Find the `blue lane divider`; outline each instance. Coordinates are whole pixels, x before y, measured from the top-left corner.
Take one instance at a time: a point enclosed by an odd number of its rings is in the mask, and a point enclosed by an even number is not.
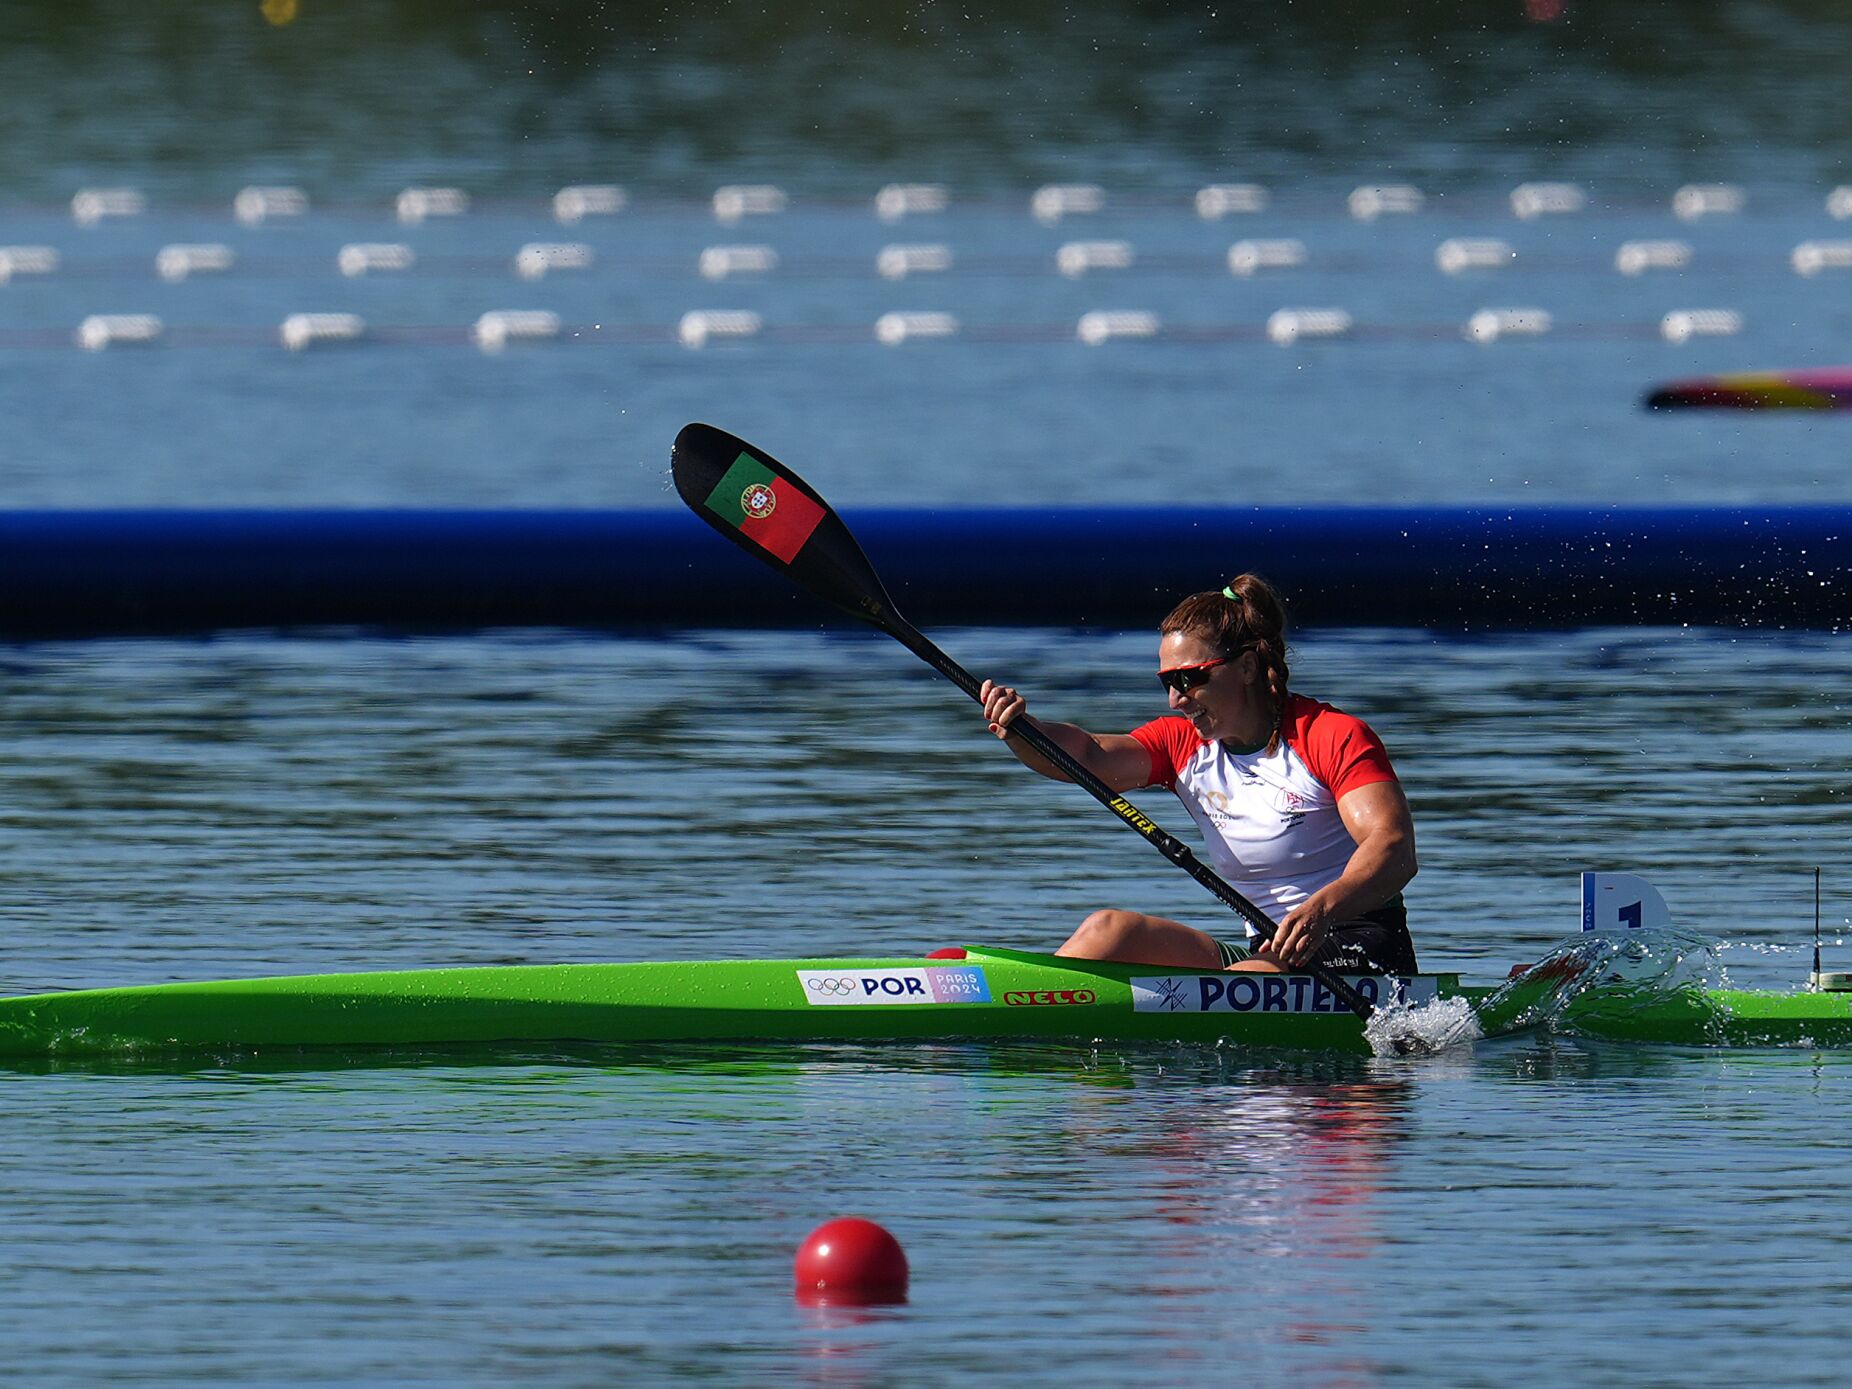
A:
[[[1177,598],[1253,568],[1282,586],[1301,625],[1395,625],[1471,631],[1633,623],[1832,628],[1852,625],[1852,507],[1341,507],[866,510],[843,513],[904,612],[919,625],[1049,625],[1104,629],[1151,628]],[[305,510],[0,511],[0,638],[338,627],[420,630],[532,625],[601,629],[834,625],[844,620],[777,579],[680,510]]]

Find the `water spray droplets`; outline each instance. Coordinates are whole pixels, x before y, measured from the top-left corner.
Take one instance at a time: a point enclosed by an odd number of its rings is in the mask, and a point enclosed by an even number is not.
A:
[[[1703,987],[1725,982],[1712,942],[1694,933],[1676,929],[1636,929],[1615,936],[1592,931],[1569,939],[1474,1005],[1459,997],[1381,1008],[1366,1027],[1366,1039],[1377,1056],[1437,1053],[1465,1043],[1537,1029],[1575,1032],[1579,1022],[1606,1033],[1601,1022],[1633,1018],[1671,1000],[1692,1008],[1709,1009]]]

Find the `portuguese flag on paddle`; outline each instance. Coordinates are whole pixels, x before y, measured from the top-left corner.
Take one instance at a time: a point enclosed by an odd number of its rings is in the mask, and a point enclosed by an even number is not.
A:
[[[703,502],[709,512],[785,564],[792,563],[825,514],[824,508],[748,454],[742,451]]]

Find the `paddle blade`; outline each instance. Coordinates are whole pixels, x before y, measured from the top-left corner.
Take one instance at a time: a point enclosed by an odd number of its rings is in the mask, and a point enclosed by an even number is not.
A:
[[[727,538],[831,604],[892,634],[908,628],[854,537],[826,501],[790,469],[745,441],[711,426],[694,422],[679,432],[672,449],[672,475],[678,493],[694,513]]]

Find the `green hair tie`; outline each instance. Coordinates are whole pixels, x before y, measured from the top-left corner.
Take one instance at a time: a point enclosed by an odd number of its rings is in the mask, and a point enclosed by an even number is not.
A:
[[[1229,600],[1239,602],[1241,597],[1233,591],[1232,586],[1225,586],[1221,593]]]

